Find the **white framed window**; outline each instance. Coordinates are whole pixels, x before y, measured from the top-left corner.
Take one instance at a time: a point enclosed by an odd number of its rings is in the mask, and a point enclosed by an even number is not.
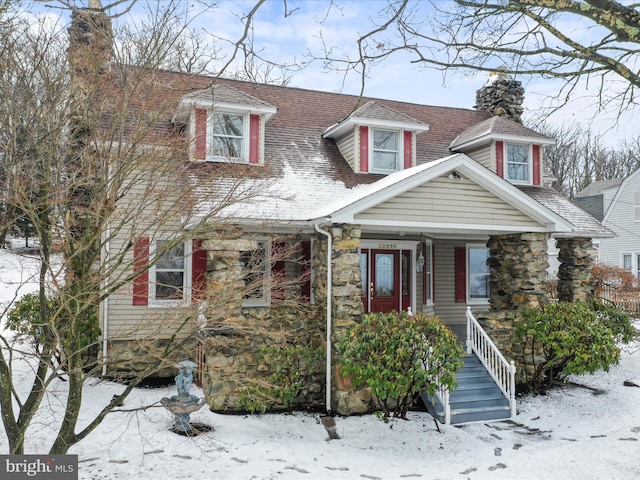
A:
[[[505,143],[505,156],[505,178],[510,181],[516,183],[523,183],[527,184],[531,183],[531,175],[532,169],[531,162],[532,156],[530,150],[530,145],[526,144]]]
[[[483,245],[467,245],[467,303],[484,303],[488,302],[490,294],[489,287],[489,268],[486,261],[489,257],[489,250]]]
[[[629,271],[629,272],[633,271],[633,257],[631,253],[622,253],[621,256],[621,265],[623,269]]]
[[[635,191],[634,194],[633,213],[634,211],[634,222],[640,222],[640,191]]]
[[[191,298],[191,248],[191,242],[180,242],[176,244],[171,239],[158,239],[150,244],[150,254],[154,261],[149,271],[149,304],[157,306],[175,306],[181,304],[189,303]]]
[[[395,130],[376,129],[372,129],[372,134],[370,135],[371,167],[371,171],[375,173],[390,173],[398,171],[400,168],[401,157],[400,152],[402,152],[401,137],[400,132]]]
[[[219,161],[248,162],[249,142],[249,121],[248,114],[238,113],[213,111],[209,116],[209,131],[211,132],[209,136],[208,158]]]
[[[243,298],[243,306],[268,306],[270,302],[271,251],[270,239],[252,239],[249,243],[250,248],[239,252],[239,266],[241,270],[241,276],[244,283]]]

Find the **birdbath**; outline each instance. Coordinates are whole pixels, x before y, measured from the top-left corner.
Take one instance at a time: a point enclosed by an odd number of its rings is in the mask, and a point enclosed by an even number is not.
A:
[[[204,406],[205,400],[189,393],[193,382],[193,370],[199,366],[194,362],[186,360],[176,364],[179,372],[175,378],[178,394],[170,397],[162,397],[161,404],[174,416],[174,424],[173,431],[180,434],[189,436],[197,434],[190,423],[190,414],[198,410]]]

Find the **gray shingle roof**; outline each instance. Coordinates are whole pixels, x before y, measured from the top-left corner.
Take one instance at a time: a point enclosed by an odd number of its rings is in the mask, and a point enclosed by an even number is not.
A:
[[[560,215],[570,222],[575,228],[573,235],[585,237],[598,238],[606,238],[615,236],[614,232],[604,226],[596,219],[588,213],[572,203],[566,198],[558,192],[550,188],[529,186],[518,186],[519,189],[546,207]]]
[[[499,137],[521,137],[529,139],[535,139],[551,143],[551,138],[541,134],[520,124],[502,117],[494,116],[466,129],[457,136],[451,143],[451,149],[453,150],[462,145],[484,138],[488,139]]]
[[[607,180],[595,181],[591,183],[586,187],[582,190],[576,194],[576,197],[584,197],[589,196],[598,195],[602,194],[604,190],[619,186],[623,182],[624,178],[616,178]]]
[[[381,104],[375,101],[370,101],[353,112],[349,117],[355,117],[385,120],[394,122],[409,123],[423,123],[410,116],[397,111],[390,107]]]

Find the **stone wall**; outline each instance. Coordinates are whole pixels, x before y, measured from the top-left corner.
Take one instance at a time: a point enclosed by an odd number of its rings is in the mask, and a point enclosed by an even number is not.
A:
[[[111,378],[132,378],[144,372],[149,378],[173,378],[178,372],[175,364],[186,359],[194,360],[195,344],[194,340],[179,341],[168,349],[172,351],[169,355],[165,355],[169,340],[110,340],[108,346],[108,361],[107,376]],[[148,374],[151,369],[152,373]]]
[[[491,73],[489,80],[483,87],[476,92],[476,103],[474,107],[479,110],[487,110],[497,116],[502,116],[518,123],[522,124],[522,120],[521,116],[523,112],[524,90],[520,82],[513,79],[503,71],[498,70]]]
[[[263,346],[289,343],[305,343],[314,347],[323,346],[323,324],[322,305],[277,304],[261,307],[242,307],[240,300],[245,290],[240,259],[241,252],[257,247],[256,241],[245,239],[204,241],[203,248],[208,251],[207,285],[207,308],[204,314],[206,321],[199,340],[204,354],[203,388],[208,405],[212,410],[230,412],[242,410],[238,404],[238,395],[242,389],[265,380],[271,373],[268,366],[260,362],[259,353]],[[324,371],[313,372],[313,379],[303,390],[294,403],[294,407],[312,408],[322,406],[324,401]],[[278,409],[283,406],[272,403],[269,408]]]
[[[558,299],[567,302],[587,300],[593,296],[592,271],[592,258],[589,252],[592,246],[591,238],[563,238],[557,240],[557,247],[559,250],[558,257],[560,264],[558,271]]]

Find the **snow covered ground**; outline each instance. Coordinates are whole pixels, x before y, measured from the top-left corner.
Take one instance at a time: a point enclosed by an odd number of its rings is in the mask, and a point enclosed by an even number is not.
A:
[[[175,394],[175,388],[141,388],[134,391],[119,412],[112,413],[98,429],[68,452],[79,456],[79,478],[84,479],[295,479],[500,479],[640,479],[640,388],[624,385],[625,380],[640,384],[640,345],[623,350],[621,362],[609,372],[571,379],[589,388],[570,386],[552,391],[548,396],[520,398],[517,417],[512,421],[440,427],[442,433],[437,432],[432,418],[427,413],[411,412],[408,421],[398,420],[385,424],[372,415],[336,419],[340,440],[330,440],[315,414],[235,416],[215,414],[205,409],[192,415],[192,421],[210,425],[213,431],[189,439],[171,432],[172,418],[159,403],[162,397]],[[66,387],[65,382],[58,382],[45,403],[45,407],[29,434],[26,453],[46,453],[52,439],[51,419],[60,417],[59,399]],[[12,297],[9,285],[16,285],[26,269],[12,266],[34,265],[5,251],[0,251],[0,303]],[[86,384],[84,405],[85,421],[123,387],[117,384],[93,379]],[[0,453],[7,452],[7,440],[0,425]],[[192,394],[202,395],[194,386]]]

